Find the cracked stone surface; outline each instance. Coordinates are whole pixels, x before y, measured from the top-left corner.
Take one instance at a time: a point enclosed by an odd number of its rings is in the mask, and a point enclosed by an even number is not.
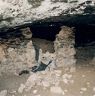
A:
[[[75,14],[73,16],[77,14],[85,15],[88,14],[94,14],[95,12],[95,7],[94,9],[95,3],[94,5],[94,0],[91,0],[91,2],[86,2],[87,0],[58,0],[59,1],[53,0],[1,0],[0,3],[0,28],[8,27],[12,27],[19,26],[25,24],[33,23],[35,21],[44,19],[53,17],[57,17],[56,16],[60,18],[62,14],[62,17],[66,17],[64,16],[66,15],[71,14]],[[68,16],[66,16],[67,17],[63,19],[65,20],[67,18],[68,20]]]

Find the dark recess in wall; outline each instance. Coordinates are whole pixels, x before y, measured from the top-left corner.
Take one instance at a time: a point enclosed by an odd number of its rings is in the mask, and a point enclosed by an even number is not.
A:
[[[48,40],[53,41],[55,40],[56,34],[58,34],[60,30],[60,27],[58,26],[46,26],[42,27],[44,26],[40,26],[36,27],[38,26],[33,26],[32,28],[31,26],[31,30],[33,34],[34,39],[35,38],[39,38]]]
[[[95,42],[95,25],[78,24],[75,25],[74,23],[73,25],[71,24],[69,25],[67,25],[66,26],[75,27],[75,43],[76,41],[75,45],[76,47],[81,46],[86,46],[91,44],[93,43],[91,42]],[[62,22],[60,23],[61,22],[57,23],[59,22],[56,23],[50,24],[45,23],[45,24],[30,26],[32,25],[29,26],[32,32],[33,36],[33,38],[39,38],[48,40],[53,41],[55,40],[56,34],[58,34],[61,29],[60,27],[63,25],[65,26],[65,24],[62,24]],[[17,37],[21,36],[21,31],[19,30],[20,28],[15,30],[11,29],[13,30],[9,30],[6,32],[0,32],[0,38],[7,38],[7,39],[12,37],[13,36]],[[93,44],[95,45],[94,43]]]
[[[93,25],[78,25],[80,26],[76,26],[75,38],[76,46],[88,46],[89,44],[89,46],[94,44],[95,46],[95,26]],[[92,44],[92,42],[93,42],[93,43]]]

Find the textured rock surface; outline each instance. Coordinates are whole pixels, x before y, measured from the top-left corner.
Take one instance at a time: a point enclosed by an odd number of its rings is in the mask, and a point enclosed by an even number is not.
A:
[[[25,89],[25,91],[30,91],[32,87],[33,88],[34,86],[43,86],[44,88],[49,88],[52,84],[58,86],[60,81],[61,81],[61,73],[59,71],[61,71],[61,70],[54,70],[54,71],[43,71],[43,72],[39,72],[35,74],[34,73],[31,73],[31,74],[27,80],[25,84],[25,88],[24,89]],[[60,91],[60,88],[59,88],[59,91]],[[58,72],[58,73],[57,72]]]
[[[62,30],[58,33],[60,34],[57,34],[56,39],[54,43],[55,50],[56,54],[56,60],[57,66],[61,67],[64,66],[68,66],[66,67],[71,66],[75,65],[76,61],[75,57],[74,56],[76,53],[74,46],[75,42],[75,38],[73,28],[68,27],[64,26],[60,29]]]
[[[57,33],[56,40],[55,39],[54,43],[48,44],[45,40],[44,42],[42,38],[42,40],[40,43],[40,39],[37,39],[37,41],[31,40],[32,34],[29,28],[23,29],[22,30],[21,28],[23,37],[16,38],[10,38],[4,43],[6,44],[1,44],[0,49],[0,53],[3,55],[0,55],[0,69],[1,67],[0,73],[5,72],[5,73],[10,72],[17,73],[15,72],[20,72],[21,70],[30,68],[37,64],[38,64],[38,66],[42,63],[47,65],[49,64],[48,68],[46,69],[49,70],[53,70],[57,68],[57,66],[60,67],[70,67],[75,66],[76,62],[76,60],[74,56],[76,53],[74,46],[75,42],[75,37],[73,33],[73,28],[68,27],[64,26],[62,28],[61,26],[61,30],[58,35]],[[45,86],[49,86],[49,85],[46,81],[42,83]],[[71,71],[75,71],[74,70],[73,68],[69,70],[71,70]],[[55,52],[53,51],[53,47],[55,48]],[[48,51],[52,51],[54,53],[52,53]],[[46,47],[50,47],[49,49]],[[36,44],[37,42],[38,44],[38,45]],[[49,62],[50,62],[51,62],[50,65]],[[52,46],[50,45],[52,44]]]
[[[5,51],[2,49],[2,45],[1,47],[2,51],[1,49],[2,54],[0,58],[1,58],[1,62],[0,67],[0,69],[1,67],[0,72],[6,72],[4,73],[11,72],[15,73],[17,70],[18,72],[24,69],[26,69],[33,66],[36,62],[35,57],[35,50],[33,44],[32,46],[32,41],[30,41],[26,43],[26,46],[23,41],[20,46],[19,45],[19,49],[18,47],[14,48],[10,47],[5,49]],[[6,51],[6,53],[4,52]]]
[[[27,39],[31,39],[32,37],[32,33],[29,27],[21,29],[22,33],[23,36]]]
[[[64,96],[64,92],[61,87],[51,87],[50,90],[52,93],[63,94]]]
[[[7,27],[12,27],[22,25],[28,23],[32,23],[34,21],[43,19],[47,18],[56,17],[56,16],[60,18],[61,17],[65,17],[65,18],[61,20],[65,21],[63,20],[68,20],[68,16],[64,16],[66,15],[71,14],[79,14],[83,15],[84,13],[86,16],[87,12],[89,15],[89,13],[93,14],[95,13],[95,9],[93,8],[94,6],[94,2],[83,3],[86,1],[88,0],[85,0],[57,0],[59,1],[55,0],[1,0],[0,3],[0,28]],[[91,0],[93,1],[95,0]],[[56,20],[58,20],[57,18]],[[74,18],[74,15],[73,16]]]
[[[0,96],[7,96],[7,90],[3,90],[0,92]]]
[[[42,62],[46,64],[48,64],[51,59],[52,61],[52,62],[50,66],[48,67],[51,67],[53,69],[55,65],[55,54],[53,54],[54,50],[53,46],[53,42],[47,40],[36,38],[32,38],[32,39],[31,41],[32,32],[31,35],[29,30],[26,31],[27,27],[26,29],[22,29],[25,31],[22,31],[22,36],[18,37],[10,36],[9,38],[5,39],[4,38],[0,40],[0,73],[10,73],[8,72],[14,73],[18,73],[23,70],[26,69],[28,69],[32,67],[37,64],[39,63],[37,62]],[[26,32],[28,31],[29,33]],[[40,51],[41,49],[41,53]]]
[[[39,89],[44,90],[48,90],[49,88],[49,92],[53,94],[55,94],[64,95],[65,93],[64,89],[60,87],[63,87],[61,85],[65,86],[64,85],[64,84],[68,86],[70,85],[68,84],[73,84],[74,82],[73,78],[72,80],[73,75],[70,73],[66,74],[68,73],[64,74],[63,70],[57,69],[59,70],[47,71],[39,72],[35,73],[31,73],[31,74],[28,78],[24,84],[24,89],[22,90],[25,90],[25,92],[28,92],[33,90],[33,88],[38,88],[39,91]],[[36,90],[32,92],[35,93],[33,94],[37,93],[37,90]],[[20,85],[19,89],[21,87],[22,89],[21,85]]]
[[[92,66],[88,63],[93,59],[93,55],[95,52],[95,46],[90,46],[89,48],[87,47],[82,47],[78,49],[77,48],[78,56],[78,61],[76,65],[77,66],[76,71],[75,73],[68,72],[64,72],[63,68],[59,68],[55,70],[51,71],[46,71],[34,73],[32,73],[29,75],[16,76],[9,74],[11,75],[7,75],[5,74],[1,76],[0,77],[0,92],[7,89],[7,94],[6,96],[40,96],[83,96],[94,96],[95,94],[95,75],[94,77],[95,71],[95,66]],[[26,92],[27,91],[29,92]]]
[[[5,45],[0,45],[0,63],[3,59],[4,61],[5,55],[5,53],[4,48],[5,50],[4,46]]]
[[[22,93],[24,88],[25,88],[25,85],[23,84],[22,83],[18,89],[18,93]]]

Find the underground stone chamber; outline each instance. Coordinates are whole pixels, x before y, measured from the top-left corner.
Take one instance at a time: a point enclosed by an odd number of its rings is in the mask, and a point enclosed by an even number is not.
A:
[[[54,27],[41,27],[31,26],[33,27],[22,28],[14,30],[8,30],[10,31],[0,33],[0,40],[1,38],[0,43],[1,46],[0,51],[1,54],[0,59],[1,62],[0,66],[1,70],[0,73],[6,73],[8,72],[15,73],[25,69],[27,69],[37,64],[37,63],[39,59],[39,55],[41,58],[40,53],[41,55],[40,48],[42,52],[45,56],[46,51],[47,52],[52,54],[48,56],[48,57],[53,55],[54,51],[54,42],[57,32],[59,32],[60,28]]]
[[[38,62],[42,62],[42,59],[44,63],[48,63],[51,58],[54,62],[53,63],[55,66],[61,58],[61,60],[63,59],[63,55],[59,53],[61,52],[65,53],[64,56],[66,55],[68,57],[65,52],[69,52],[71,50],[68,50],[70,46],[68,48],[67,46],[69,44],[69,46],[71,41],[72,44],[72,39],[69,41],[68,37],[71,37],[69,35],[65,37],[63,36],[63,32],[64,34],[66,30],[69,33],[69,31],[71,32],[70,35],[73,33],[72,29],[68,27],[61,28],[58,26],[33,26],[31,27],[23,28],[15,30],[10,30],[6,32],[1,33],[1,50],[0,48],[1,54],[4,54],[0,56],[1,65],[0,63],[1,73],[3,72],[7,73],[5,72],[9,72],[7,71],[15,73],[25,69],[27,69],[34,66],[35,65],[40,63]],[[59,64],[58,67],[62,67],[64,64]],[[65,43],[66,47],[67,48],[63,47]],[[66,42],[68,42],[68,44],[66,45]],[[71,60],[75,58],[70,58]],[[64,49],[64,52],[61,50]],[[69,55],[73,55],[72,53]],[[64,40],[63,38],[64,38],[66,39]],[[61,34],[61,39],[60,37]],[[61,56],[62,58],[59,57]],[[65,56],[64,58],[66,58]],[[60,62],[62,63],[62,61]],[[67,62],[66,60],[65,62]],[[53,65],[52,67],[54,67]]]
[[[76,66],[76,63],[80,62],[83,59],[90,59],[90,61],[93,61],[94,55],[94,48],[91,47],[89,52],[88,50],[90,49],[86,46],[94,46],[94,33],[95,29],[94,26],[88,25],[90,26],[84,25],[71,27],[63,26],[47,26],[43,25],[45,26],[31,26],[28,31],[30,31],[29,36],[31,37],[27,38],[26,38],[22,31],[26,31],[27,28],[23,28],[14,30],[10,30],[7,32],[0,33],[0,54],[0,63],[1,73],[5,73],[9,72],[14,73],[18,72],[24,69],[27,69],[35,65],[39,61],[40,49],[41,49],[43,54],[46,54],[44,53],[48,52],[51,54],[55,54],[56,63],[58,67],[71,67],[69,68]],[[87,47],[84,53],[84,50],[85,46]],[[26,30],[23,30],[24,29]]]

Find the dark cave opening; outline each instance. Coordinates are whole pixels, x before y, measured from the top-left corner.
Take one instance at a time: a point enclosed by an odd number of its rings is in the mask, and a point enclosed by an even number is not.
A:
[[[94,45],[95,41],[95,26],[93,25],[84,25],[80,24],[78,25],[73,26],[75,25],[71,26],[74,27],[75,27],[75,32],[74,30],[75,34],[75,46],[77,47],[81,46],[83,46],[81,47],[86,46],[91,44]],[[56,33],[57,35],[61,29],[61,26],[60,26],[55,23],[54,25],[53,23],[53,26],[47,24],[45,25],[46,24],[42,25],[44,24],[37,26],[39,25],[34,26],[36,25],[32,26],[29,26],[31,30],[32,34],[32,37],[35,38],[46,39],[44,40],[54,41],[56,37]],[[14,37],[18,37],[17,38],[21,36],[22,34],[20,30],[20,28],[18,29],[13,30],[9,30],[6,32],[0,32],[0,40],[2,39],[6,39]]]
[[[75,37],[75,43],[76,41],[75,46],[82,46],[82,47],[86,46],[90,46],[95,45],[95,26],[89,25],[78,25],[80,26],[76,26]]]
[[[75,36],[75,46],[78,47],[82,46],[82,47],[86,46],[95,45],[95,26],[91,25],[84,25],[81,24],[77,25],[71,27],[75,27],[75,32],[74,30],[75,34],[74,33]],[[46,39],[47,40],[54,41],[56,37],[56,33],[57,35],[61,29],[61,26],[57,26],[57,24],[54,25],[56,26],[42,26],[34,27],[36,26],[31,27],[31,30],[33,34],[33,37],[36,38]]]
[[[38,38],[45,39],[50,41],[54,41],[56,37],[56,34],[58,34],[60,30],[60,27],[58,26],[37,26],[39,27],[34,26],[32,27],[31,28],[32,33],[33,37],[34,38]]]
[[[35,38],[46,39],[44,40],[54,41],[56,37],[56,33],[57,35],[61,29],[58,25],[57,27],[56,24],[52,26],[50,25],[44,25],[46,26],[42,25],[37,26],[39,25],[34,26],[36,25],[32,26],[28,26],[30,29],[32,33],[32,37]],[[24,27],[22,28],[9,30],[5,32],[4,31],[0,32],[0,38],[5,39],[7,39],[13,37],[18,37],[22,36],[21,30],[19,30],[27,27]]]

